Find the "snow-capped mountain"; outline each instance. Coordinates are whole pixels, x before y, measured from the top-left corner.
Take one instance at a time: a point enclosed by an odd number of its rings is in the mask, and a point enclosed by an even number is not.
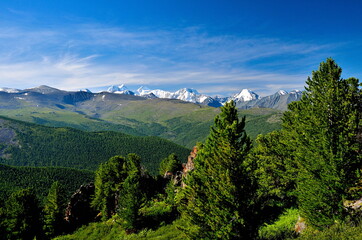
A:
[[[0,92],[13,93],[17,93],[21,92],[21,90],[12,88],[2,87],[4,88],[0,88]]]
[[[258,99],[259,99],[259,95],[255,93],[248,89],[242,89],[242,91],[241,92],[234,95],[230,98],[229,97],[229,101],[232,100],[234,100],[236,102],[244,102],[253,100]]]
[[[80,89],[79,92],[93,93],[88,89],[86,88],[84,89]]]
[[[286,110],[289,103],[295,101],[300,100],[302,95],[302,92],[298,90],[294,90],[288,93],[289,92],[282,90],[280,90],[274,94],[260,98],[242,102],[236,102],[237,109],[238,108],[246,109],[258,107],[259,108],[270,108],[282,110]]]
[[[189,88],[182,88],[175,92],[171,92],[158,89],[154,90],[152,90],[146,87],[142,86],[137,91],[138,95],[141,96],[148,96],[151,94],[159,98],[174,99],[178,99],[184,101],[195,103],[202,103],[211,97],[199,93],[197,90]]]
[[[155,98],[176,99],[184,101],[216,107],[219,107],[232,100],[236,103],[237,107],[242,108],[262,107],[266,107],[282,109],[286,109],[287,104],[293,101],[299,100],[301,98],[302,92],[298,90],[294,90],[288,93],[286,90],[280,90],[274,94],[265,97],[261,97],[256,93],[248,89],[243,89],[239,92],[229,97],[218,97],[220,96],[211,97],[200,93],[196,90],[191,88],[183,88],[173,92],[157,89],[153,90],[143,85],[134,92],[130,90],[123,84],[118,86],[114,85],[108,88],[107,92],[121,94],[135,95],[147,98]]]
[[[135,95],[134,92],[130,91],[124,84],[122,84],[118,86],[114,85],[110,86],[107,90],[107,92],[113,93],[120,94]]]

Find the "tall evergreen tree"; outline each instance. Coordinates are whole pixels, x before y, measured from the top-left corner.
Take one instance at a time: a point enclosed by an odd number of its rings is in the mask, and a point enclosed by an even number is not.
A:
[[[5,239],[18,239],[31,240],[35,238],[40,236],[41,232],[41,225],[40,216],[41,210],[39,206],[39,202],[36,196],[32,190],[28,189],[24,189],[12,194],[6,202],[3,215],[6,217],[3,220],[3,226],[6,228]]]
[[[44,223],[43,227],[45,235],[49,238],[56,236],[60,234],[64,231],[64,213],[66,205],[66,194],[64,189],[62,185],[57,181],[52,184],[47,197],[45,201],[45,204],[43,212],[44,213],[43,220],[44,218]]]
[[[102,164],[96,172],[95,183],[95,195],[92,204],[95,208],[102,212],[103,218],[106,219],[114,215],[121,204],[122,208],[127,208],[123,204],[124,198],[123,200],[125,194],[128,201],[132,201],[125,203],[129,206],[132,206],[128,204],[135,204],[132,208],[139,205],[139,196],[138,191],[140,183],[141,173],[141,166],[140,164],[141,160],[139,156],[135,154],[128,154],[126,158],[121,156],[117,156],[110,158],[110,160]],[[135,195],[133,199],[130,195],[133,192]],[[128,176],[131,179],[127,180]],[[128,183],[125,183],[126,179]],[[122,188],[126,187],[126,189]]]
[[[260,214],[257,218],[262,222],[259,223],[267,222],[278,217],[285,208],[296,207],[296,199],[295,194],[297,170],[294,163],[293,152],[294,146],[290,146],[289,141],[284,131],[278,130],[269,133],[265,135],[259,135],[255,141],[255,145],[249,155],[250,164],[254,170],[253,174],[258,184],[257,192],[258,198],[257,203],[259,204]]]
[[[252,234],[251,213],[253,193],[252,180],[245,159],[251,147],[251,142],[244,129],[245,123],[245,117],[239,120],[237,110],[233,101],[225,104],[221,109],[221,113],[215,118],[215,122],[205,143],[199,147],[197,156],[194,160],[194,170],[189,173],[185,182],[187,186],[180,194],[184,194],[187,200],[181,209],[182,218],[184,223],[184,233],[193,239],[239,239],[242,237],[249,238]]]
[[[125,162],[125,158],[121,156],[116,156],[111,158],[106,162],[100,165],[95,175],[95,195],[91,205],[103,213],[102,214],[103,218],[106,219],[112,216],[116,211],[116,196],[126,176],[124,169]]]
[[[142,193],[140,181],[141,181],[141,172],[140,157],[135,154],[129,154],[126,159],[125,168],[126,166],[127,176],[123,183],[122,182],[122,187],[119,192],[118,202],[118,213],[122,220],[122,225],[127,232],[133,232],[137,227],[137,219],[139,215],[138,213],[144,199],[144,194]]]
[[[361,167],[361,143],[356,140],[361,118],[360,103],[361,92],[358,80],[354,78],[344,79],[340,78],[342,70],[331,58],[321,63],[318,71],[313,71],[312,78],[308,78],[306,90],[301,101],[290,104],[289,109],[283,116],[283,127],[289,134],[290,145],[294,147],[294,158],[298,167],[297,186],[297,194],[299,207],[303,215],[311,225],[321,228],[332,224],[337,220],[343,218],[343,200],[347,197],[346,190],[357,182],[358,172]]]

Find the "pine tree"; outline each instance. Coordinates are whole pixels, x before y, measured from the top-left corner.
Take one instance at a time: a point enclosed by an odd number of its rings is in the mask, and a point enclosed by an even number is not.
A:
[[[182,164],[181,162],[176,155],[177,154],[172,153],[166,158],[161,161],[160,166],[160,175],[163,176],[166,172],[170,172],[174,173],[182,169]]]
[[[125,180],[121,189],[120,194],[118,212],[119,215],[122,219],[122,225],[127,232],[133,232],[137,227],[137,219],[139,215],[138,213],[142,203],[143,203],[143,195],[140,188],[140,175],[135,172],[129,175]]]
[[[140,157],[135,154],[128,154],[125,164],[127,175],[126,179],[125,179],[119,192],[118,205],[118,213],[122,220],[121,224],[128,233],[135,231],[137,227],[137,219],[139,215],[138,213],[141,206],[144,201],[144,195],[142,192],[140,184],[141,178],[141,174]]]
[[[12,194],[6,202],[3,215],[6,217],[3,220],[3,225],[6,229],[6,239],[18,239],[31,240],[35,238],[40,236],[41,231],[41,227],[40,214],[41,210],[39,206],[39,202],[35,194],[32,190],[28,189],[24,189],[16,192]]]
[[[259,135],[255,141],[256,144],[249,155],[249,163],[254,170],[253,174],[257,182],[258,186],[257,192],[260,215],[256,216],[260,221],[260,223],[267,222],[277,217],[285,208],[296,207],[296,203],[295,192],[296,184],[295,180],[297,175],[297,169],[294,164],[293,151],[294,146],[290,146],[285,131],[277,130],[264,135]]]
[[[188,174],[185,182],[187,186],[180,194],[184,195],[187,201],[182,205],[181,212],[184,226],[180,226],[189,237],[193,239],[239,239],[242,237],[250,238],[252,234],[251,214],[252,200],[254,191],[250,174],[245,161],[247,155],[251,147],[251,142],[244,129],[245,123],[245,117],[239,121],[238,115],[234,101],[226,104],[221,109],[222,112],[215,118],[215,122],[207,139],[204,145],[199,146],[197,157],[194,160],[195,169]]]
[[[283,116],[283,127],[289,135],[289,144],[294,147],[294,159],[298,169],[297,184],[297,193],[299,208],[309,224],[319,228],[331,225],[336,221],[343,218],[343,200],[347,197],[346,192],[348,188],[357,182],[358,172],[361,167],[361,144],[356,140],[361,118],[360,103],[361,92],[357,78],[341,79],[342,70],[331,58],[326,61],[321,63],[318,71],[313,71],[312,78],[308,78],[306,90],[301,101],[290,104],[289,109]]]
[[[102,212],[102,218],[106,219],[112,216],[116,211],[116,196],[126,176],[124,168],[125,162],[125,158],[121,156],[116,156],[111,158],[106,162],[100,165],[95,175],[95,195],[92,204],[93,207]]]
[[[64,212],[66,205],[65,191],[62,185],[57,181],[52,184],[47,197],[45,201],[45,204],[43,212],[44,214],[43,219],[44,217],[44,223],[43,228],[46,236],[49,238],[56,236],[60,234],[64,231]]]

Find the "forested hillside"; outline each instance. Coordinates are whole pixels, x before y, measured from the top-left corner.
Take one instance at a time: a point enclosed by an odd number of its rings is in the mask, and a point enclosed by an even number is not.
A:
[[[46,127],[4,118],[0,118],[0,132],[1,138],[0,159],[0,163],[16,166],[55,166],[94,170],[98,167],[100,163],[104,162],[114,155],[126,155],[129,153],[136,153],[142,157],[142,165],[152,173],[156,173],[160,161],[171,153],[175,153],[182,159],[186,159],[189,150],[166,140],[156,137],[136,137],[117,132],[85,132],[69,128],[62,128]]]
[[[65,168],[51,167],[14,167],[0,164],[0,202],[2,202],[10,196],[10,194],[24,188],[33,188],[39,199],[43,199],[48,193],[48,191],[54,181],[59,181],[64,186],[66,193],[66,198],[69,198],[80,185],[94,181],[94,173],[90,171]]]

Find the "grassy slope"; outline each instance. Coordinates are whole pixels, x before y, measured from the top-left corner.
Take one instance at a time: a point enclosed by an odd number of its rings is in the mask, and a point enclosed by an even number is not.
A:
[[[105,161],[115,155],[126,155],[129,153],[135,153],[141,156],[143,165],[152,173],[156,174],[158,170],[159,162],[170,154],[175,152],[181,159],[185,160],[189,153],[188,149],[166,140],[156,137],[140,137],[132,136],[117,132],[84,132],[79,130],[68,128],[60,128],[46,127],[28,123],[6,119],[8,120],[3,120],[2,127],[13,129],[16,133],[16,139],[20,141],[18,145],[7,145],[7,149],[5,153],[10,154],[11,158],[0,158],[0,163],[17,166],[57,166],[93,170],[97,169],[100,163]]]
[[[55,238],[57,240],[96,240],[100,239],[105,240],[119,239],[136,240],[179,240],[187,238],[176,226],[178,221],[176,221],[172,224],[166,225],[159,228],[155,230],[143,230],[138,233],[126,235],[124,230],[112,219],[106,222],[92,223],[87,226],[84,226],[72,234]]]
[[[113,102],[109,103],[99,103],[93,106],[91,102],[87,102],[74,106],[63,105],[65,109],[44,107],[33,107],[14,109],[0,109],[0,115],[2,115],[21,120],[40,124],[48,126],[67,127],[71,127],[88,131],[116,131],[138,136],[158,136],[172,141],[176,143],[190,148],[200,141],[204,140],[208,134],[214,118],[220,111],[219,109],[175,100],[153,99],[148,100],[138,101],[128,100],[117,105]],[[262,133],[266,133],[276,129],[280,128],[280,111],[269,109],[252,109],[248,110],[240,110],[240,116],[245,115],[247,123],[246,128],[248,134],[253,138]]]

